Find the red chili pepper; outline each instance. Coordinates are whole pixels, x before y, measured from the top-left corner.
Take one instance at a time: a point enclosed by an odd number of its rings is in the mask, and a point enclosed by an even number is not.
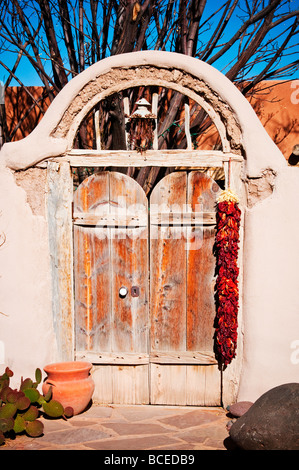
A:
[[[217,357],[222,364],[228,365],[236,355],[237,342],[238,310],[239,293],[238,286],[238,280],[239,269],[237,264],[238,258],[239,231],[240,225],[241,212],[236,202],[228,201],[221,201],[218,205],[217,222],[216,249],[218,274],[216,283],[217,295],[217,313],[216,317],[217,323],[215,335]]]

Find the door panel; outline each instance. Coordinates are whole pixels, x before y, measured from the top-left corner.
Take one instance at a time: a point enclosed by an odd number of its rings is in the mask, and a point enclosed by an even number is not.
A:
[[[94,363],[93,377],[96,385],[94,400],[104,403],[191,405],[220,406],[221,378],[213,350],[213,343],[215,311],[214,290],[215,262],[213,251],[215,236],[215,203],[219,188],[213,180],[199,171],[170,173],[153,190],[150,201],[150,242],[148,223],[148,202],[142,188],[132,179],[122,174],[113,172],[102,172],[89,177],[79,186],[74,198],[74,246],[75,292],[76,356]],[[127,289],[125,295],[120,295],[121,286]],[[149,310],[149,273],[150,277],[150,315]]]
[[[215,278],[215,259],[213,255],[213,250],[216,232],[215,225],[203,225],[205,226],[189,227],[187,228],[189,236],[188,238],[191,249],[187,249],[187,350],[199,350],[213,352],[214,341],[213,336],[214,332],[215,308],[214,286]],[[202,173],[194,171],[188,175],[188,183],[187,194],[188,206],[191,211],[215,211],[216,198],[220,188],[213,180]]]
[[[205,225],[203,220],[208,220],[202,212],[208,212],[211,221],[211,213],[215,211],[217,193],[220,189],[214,181],[201,172],[179,172],[168,175],[155,187],[150,200],[151,220],[150,232],[151,244],[150,254],[151,280],[151,354],[151,402],[155,404],[199,405],[220,405],[220,372],[214,355],[213,344],[215,309],[214,292],[215,260],[213,254],[213,248],[215,236],[215,224]],[[164,227],[163,222],[168,220],[172,225]],[[158,218],[155,212],[161,212]]]
[[[75,309],[76,331],[76,351],[110,351],[111,320],[110,315],[111,305],[110,284],[111,286],[110,265],[110,254],[108,228],[103,230],[101,239],[95,236],[93,227],[76,226],[74,230],[74,242],[75,280]]]
[[[150,241],[150,255],[151,329],[151,352],[160,351],[184,350],[186,338],[186,292],[185,288],[186,282],[185,228],[169,225],[169,219],[165,218],[165,224],[153,224],[154,219],[162,213],[167,214],[170,208],[180,208],[186,201],[186,173],[174,173],[169,177],[165,177],[155,188],[150,199],[150,218],[151,222]]]
[[[94,376],[96,383],[95,399],[102,402],[119,403],[149,403],[148,368],[148,358],[145,364],[144,357],[148,357],[148,213],[147,199],[141,187],[132,179],[123,174],[102,172],[88,178],[79,186],[74,199],[74,214],[77,220],[74,229],[75,301],[76,344],[76,357],[85,358],[96,364]],[[125,296],[120,295],[121,286],[128,290]],[[133,287],[137,288],[138,296],[132,296]]]

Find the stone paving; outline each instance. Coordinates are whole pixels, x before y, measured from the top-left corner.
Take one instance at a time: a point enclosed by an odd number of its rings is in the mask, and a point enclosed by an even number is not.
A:
[[[226,425],[230,418],[225,410],[221,408],[207,408],[160,406],[146,405],[134,406],[108,405],[110,406],[93,405],[85,412],[66,421],[62,419],[54,420],[40,418],[44,423],[44,434],[38,438],[31,438],[25,435],[19,435],[13,440],[7,440],[0,450],[102,450],[106,451],[117,450],[121,451],[148,450],[174,451],[193,450],[230,450],[230,441]]]

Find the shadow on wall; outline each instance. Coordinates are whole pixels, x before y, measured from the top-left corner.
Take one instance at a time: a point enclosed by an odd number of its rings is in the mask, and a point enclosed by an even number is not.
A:
[[[299,159],[292,149],[298,144],[299,122],[298,118],[299,100],[299,80],[294,80],[290,81],[262,81],[255,90],[253,95],[247,98],[249,101],[269,135],[279,148],[287,160],[291,158],[290,164],[297,164]],[[6,90],[5,101],[5,106],[7,126],[7,136],[6,141],[16,141],[22,139],[31,133],[43,116],[50,103],[46,90],[42,87],[10,87]],[[219,142],[219,136],[214,127],[212,127],[204,131],[200,138],[197,139],[198,149],[217,149]]]
[[[15,86],[6,88],[5,97],[6,129],[6,141],[17,141],[22,139],[31,133],[40,121],[50,104],[50,100],[47,95],[47,90],[43,87],[19,87]]]
[[[288,161],[294,147],[298,143],[299,123],[298,115],[299,107],[299,80],[292,80],[290,81],[264,81],[260,83],[255,91],[254,96],[250,97],[249,101],[262,123],[267,132]]]

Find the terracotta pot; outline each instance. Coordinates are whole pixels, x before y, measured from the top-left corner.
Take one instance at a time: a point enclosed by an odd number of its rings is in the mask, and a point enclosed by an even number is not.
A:
[[[70,406],[74,409],[74,414],[79,414],[87,407],[92,397],[95,386],[92,378],[89,373],[92,366],[91,363],[79,361],[55,363],[44,366],[44,370],[48,376],[42,387],[42,390],[45,395],[52,384],[52,398],[60,402],[65,407]]]

